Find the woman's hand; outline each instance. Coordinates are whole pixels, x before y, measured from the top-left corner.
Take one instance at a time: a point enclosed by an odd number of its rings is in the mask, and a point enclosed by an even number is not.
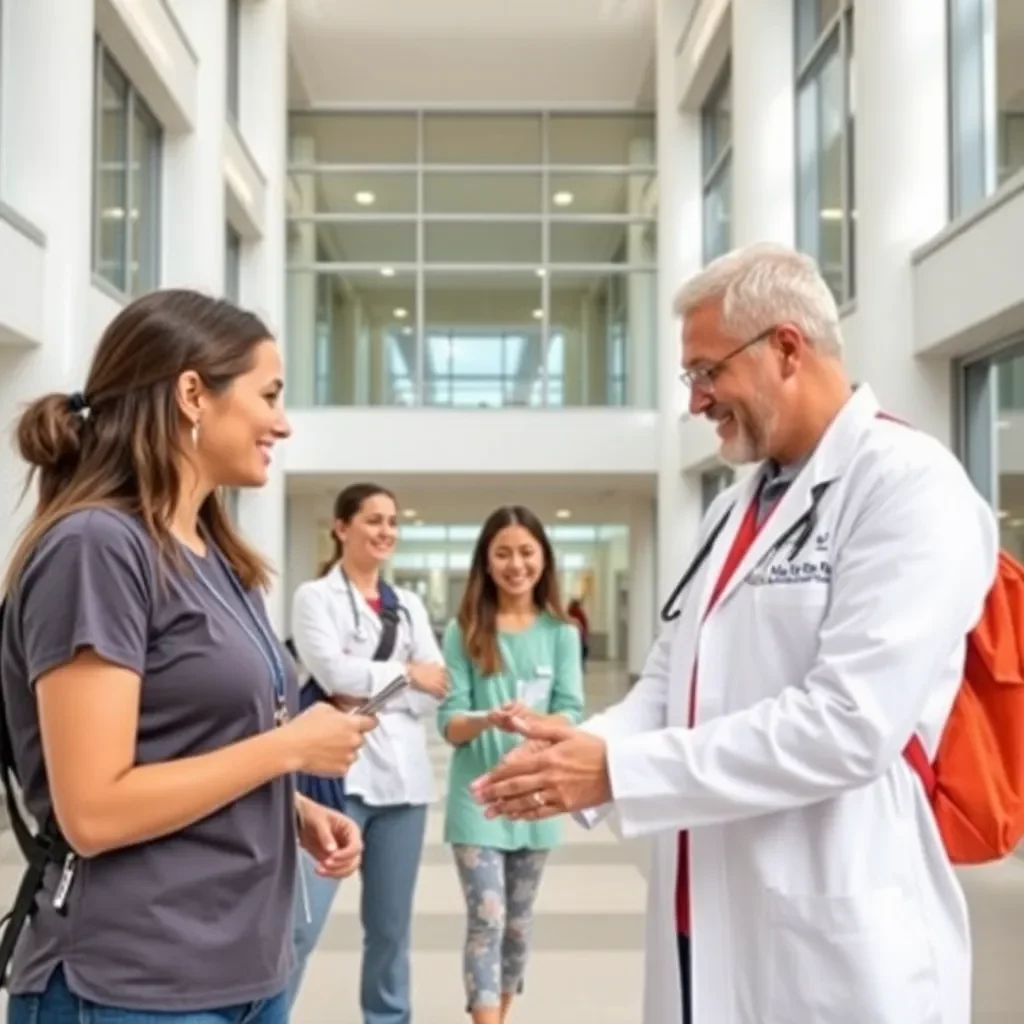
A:
[[[440,700],[447,696],[449,690],[448,675],[444,665],[428,663],[409,663],[406,668],[406,673],[413,688],[428,695]]]
[[[299,840],[301,847],[315,860],[317,873],[324,877],[339,879],[346,878],[353,874],[360,866],[363,847],[360,831],[356,823],[346,816],[332,809],[323,806],[307,798],[299,796],[296,801],[299,818]]]
[[[377,725],[376,717],[344,713],[327,702],[316,702],[282,728],[281,732],[287,739],[298,770],[319,776],[335,777],[344,775],[354,762],[364,741],[364,735]]]
[[[487,721],[489,725],[507,732],[516,732],[515,720],[522,721],[534,720],[538,717],[538,713],[521,701],[516,700],[507,702],[499,707],[492,709],[487,716]]]

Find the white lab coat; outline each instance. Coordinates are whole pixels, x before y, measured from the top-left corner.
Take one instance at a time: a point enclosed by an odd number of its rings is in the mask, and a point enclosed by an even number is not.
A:
[[[394,648],[389,660],[381,662],[371,660],[380,640],[381,620],[354,586],[351,590],[365,635],[359,639],[347,588],[337,566],[321,578],[305,582],[297,588],[292,605],[292,637],[305,670],[329,693],[364,699],[381,690],[411,662],[444,663],[423,602],[412,591],[394,588],[401,606]],[[379,715],[377,727],[366,735],[364,747],[346,777],[346,790],[372,805],[428,804],[437,798],[423,718],[435,715],[439,701],[428,695],[409,689],[389,703]]]
[[[682,601],[682,617],[665,626],[628,698],[583,726],[606,737],[614,807],[626,838],[652,835],[644,1024],[680,1024],[681,1010],[675,916],[678,829],[690,829],[694,1024],[970,1024],[970,931],[964,898],[942,846],[924,790],[900,753],[915,729],[932,754],[961,680],[966,635],[977,621],[995,572],[999,536],[992,511],[976,492],[952,453],[924,433],[878,418],[876,398],[862,385],[848,402],[765,526],[702,627],[708,597],[762,473],[756,472],[716,499],[702,526],[703,538],[733,502],[737,507]],[[811,486],[832,480],[814,531],[790,572],[788,547],[769,561],[788,578],[765,583],[750,574],[776,541],[810,505]],[[699,654],[695,728],[686,727],[691,671]]]

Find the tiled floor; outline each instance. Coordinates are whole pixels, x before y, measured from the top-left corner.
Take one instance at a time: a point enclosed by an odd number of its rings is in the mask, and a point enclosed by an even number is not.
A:
[[[538,902],[534,946],[525,991],[510,1020],[546,1024],[584,1021],[593,1024],[639,1024],[644,893],[642,845],[620,843],[606,828],[592,833],[568,825],[565,844],[551,859]],[[460,960],[464,923],[463,904],[448,849],[441,842],[441,805],[432,811],[417,893],[413,945],[414,1024],[452,1024],[464,1020]],[[963,873],[974,921],[976,968],[976,1024],[1024,1024],[1024,859],[1015,858],[998,866]],[[293,1019],[299,1024],[360,1024],[357,993],[361,936],[357,917],[359,882],[344,883],[318,950],[312,959]],[[615,699],[622,690],[622,672],[598,665],[588,675],[588,701],[595,707]],[[9,834],[0,837],[0,908],[9,904],[21,872]],[[449,752],[437,741],[433,746],[433,763],[442,792]]]

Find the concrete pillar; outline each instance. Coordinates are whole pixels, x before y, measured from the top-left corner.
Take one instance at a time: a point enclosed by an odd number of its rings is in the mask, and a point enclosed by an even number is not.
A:
[[[225,0],[180,0],[174,9],[198,57],[197,98],[194,129],[186,134],[165,135],[163,166],[161,252],[161,283],[166,286],[192,287],[218,296],[225,292],[225,190],[223,164],[224,138],[227,110],[227,5]]]
[[[657,610],[655,598],[655,520],[653,503],[645,501],[638,504],[629,522],[629,546],[628,557],[629,579],[628,617],[626,663],[630,677],[638,676],[656,632]]]
[[[732,116],[733,246],[738,247],[763,240],[793,246],[795,239],[795,172],[794,23],[793,0],[732,0]]]
[[[287,274],[287,314],[285,334],[289,360],[288,401],[293,408],[306,408],[316,404],[315,385],[315,357],[317,330],[317,276],[311,272],[304,271]],[[308,265],[316,262],[316,223],[300,222],[294,225],[288,256],[291,262]],[[296,214],[311,214],[315,212],[315,185],[314,174],[297,174],[293,181],[298,199]],[[314,163],[316,156],[314,138],[305,136],[291,140],[290,152],[295,162]],[[328,342],[333,346],[334,340],[332,336]]]
[[[681,519],[688,504],[682,471],[678,421],[685,407],[685,390],[681,382],[681,348],[679,323],[672,313],[673,297],[683,281],[699,270],[702,264],[702,235],[700,133],[699,114],[681,113],[676,104],[675,48],[693,3],[680,3],[676,0],[657,0],[656,58],[657,146],[659,197],[657,324],[657,396],[660,428],[659,467],[657,486],[657,594],[660,602],[675,584],[681,559],[693,542],[693,532],[682,529]]]
[[[947,225],[948,208],[947,9],[945,0],[907,0],[903,3],[858,4],[854,18],[854,50],[858,69],[870,69],[870,74],[856,74],[856,138],[855,142],[857,334],[863,343],[849,358],[855,377],[871,384],[883,404],[896,414],[902,409],[914,410],[915,425],[951,444],[950,427],[951,377],[946,360],[924,362],[913,358],[913,298],[911,252]]]
[[[243,5],[242,27],[246,56],[242,69],[240,122],[247,142],[266,179],[263,239],[248,248],[242,269],[242,301],[263,316],[280,341],[283,356],[288,352],[282,334],[285,321],[285,188],[287,120],[287,47],[286,0],[264,0],[260,3]],[[286,529],[284,453],[279,446],[272,463],[270,480],[262,489],[243,491],[239,505],[239,522],[244,535],[267,557],[277,574],[266,604],[272,621],[282,634],[288,629],[284,581]]]
[[[654,320],[656,279],[655,275],[644,273],[630,273],[625,281],[627,318],[626,329],[626,405],[635,408],[651,408],[654,403],[653,386],[654,382],[653,365],[657,341]],[[650,247],[645,237],[647,225],[643,220],[630,223],[627,229],[627,263],[632,264],[645,264],[651,262]],[[650,165],[654,160],[653,139],[641,138],[631,139],[629,146],[629,160],[632,165]],[[629,214],[640,213],[647,180],[643,174],[632,174],[629,179],[627,189]]]

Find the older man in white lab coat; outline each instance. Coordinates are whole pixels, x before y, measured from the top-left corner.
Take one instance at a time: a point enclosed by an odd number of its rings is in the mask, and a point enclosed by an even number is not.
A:
[[[694,412],[714,421],[727,461],[756,464],[753,471],[713,503],[702,526],[693,575],[673,600],[675,613],[650,652],[640,680],[624,701],[577,729],[521,724],[532,743],[476,785],[491,814],[536,818],[572,810],[590,822],[614,805],[626,836],[655,835],[649,899],[644,1024],[969,1024],[971,983],[970,938],[964,898],[942,844],[923,785],[900,753],[915,733],[933,755],[962,678],[966,635],[977,622],[995,573],[999,537],[993,515],[951,453],[932,437],[884,416],[868,386],[853,387],[844,371],[836,304],[812,262],[789,250],[761,245],[720,258],[680,291],[676,307],[683,320],[683,363]]]

